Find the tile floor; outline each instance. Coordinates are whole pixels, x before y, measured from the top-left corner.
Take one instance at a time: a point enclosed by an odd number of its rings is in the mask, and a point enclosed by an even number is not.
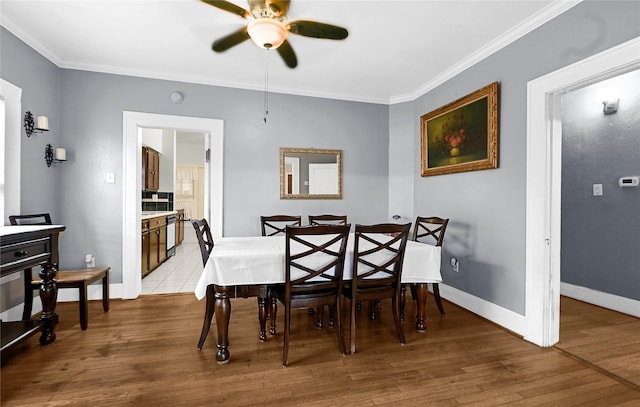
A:
[[[161,294],[187,292],[193,292],[203,269],[200,251],[193,228],[187,228],[188,224],[185,224],[185,238],[182,244],[176,248],[176,254],[170,258],[160,266],[142,279],[142,295],[151,294]]]

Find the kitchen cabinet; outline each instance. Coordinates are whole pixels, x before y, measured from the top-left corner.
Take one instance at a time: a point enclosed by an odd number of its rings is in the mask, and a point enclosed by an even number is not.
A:
[[[155,217],[148,220],[149,224],[149,253],[148,270],[147,274],[151,272],[166,260],[167,242],[167,225],[166,216],[158,216],[160,217]]]
[[[153,149],[148,147],[142,147],[142,164],[143,168],[142,173],[143,178],[142,181],[143,190],[154,191],[158,191],[159,187],[159,164],[160,160],[159,153]]]
[[[150,239],[149,220],[142,220],[142,252],[141,269],[142,277],[146,276],[151,271],[149,262],[150,258]]]
[[[185,228],[184,222],[185,220],[184,209],[179,209],[177,210],[176,221],[176,236],[175,245],[177,246],[181,244],[183,242],[184,238],[184,226]]]

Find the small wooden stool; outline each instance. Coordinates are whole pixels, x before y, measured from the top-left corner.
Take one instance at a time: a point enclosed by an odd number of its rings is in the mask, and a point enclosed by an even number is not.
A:
[[[108,312],[109,308],[109,279],[108,279],[110,267],[97,268],[93,268],[73,270],[66,270],[58,271],[56,275],[56,284],[58,289],[65,288],[75,288],[79,289],[79,305],[81,329],[86,331],[88,323],[88,314],[87,309],[88,303],[87,288],[89,284],[102,279],[103,290],[102,299],[104,312]],[[25,309],[33,300],[33,289],[39,289],[40,285],[40,280],[33,280],[31,283],[30,298],[25,298]],[[29,307],[29,315],[31,311],[31,307]]]

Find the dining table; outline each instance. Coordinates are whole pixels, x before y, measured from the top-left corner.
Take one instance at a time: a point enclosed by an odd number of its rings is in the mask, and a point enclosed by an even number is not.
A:
[[[229,324],[231,313],[231,304],[230,299],[236,297],[235,291],[240,287],[254,286],[260,287],[258,297],[260,328],[260,340],[266,340],[266,309],[268,286],[285,283],[285,235],[276,236],[220,237],[214,239],[214,246],[204,267],[194,291],[196,297],[199,301],[209,295],[215,295],[214,315],[216,319],[217,337],[216,361],[221,365],[230,362],[229,343]],[[416,330],[422,332],[426,331],[426,304],[428,283],[442,283],[441,271],[441,247],[408,240],[405,250],[401,280],[402,284],[415,284],[417,310],[416,315]],[[355,234],[350,232],[346,250],[343,276],[344,280],[352,280]],[[212,285],[214,290],[207,290]]]

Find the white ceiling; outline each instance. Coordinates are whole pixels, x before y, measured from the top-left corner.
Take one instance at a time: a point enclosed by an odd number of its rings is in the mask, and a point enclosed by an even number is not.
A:
[[[223,53],[215,53],[210,49],[213,41],[242,27],[248,21],[195,0],[1,0],[0,5],[0,23],[59,67],[259,90],[265,88],[265,69],[268,63],[269,91],[378,103],[394,103],[412,100],[574,5],[577,1],[470,1],[292,0],[289,12],[289,20],[308,19],[343,26],[349,30],[349,37],[341,42],[290,35],[289,40],[298,58],[298,68],[288,69],[275,51],[266,51],[247,41]],[[248,9],[247,1],[233,0],[235,4]]]

